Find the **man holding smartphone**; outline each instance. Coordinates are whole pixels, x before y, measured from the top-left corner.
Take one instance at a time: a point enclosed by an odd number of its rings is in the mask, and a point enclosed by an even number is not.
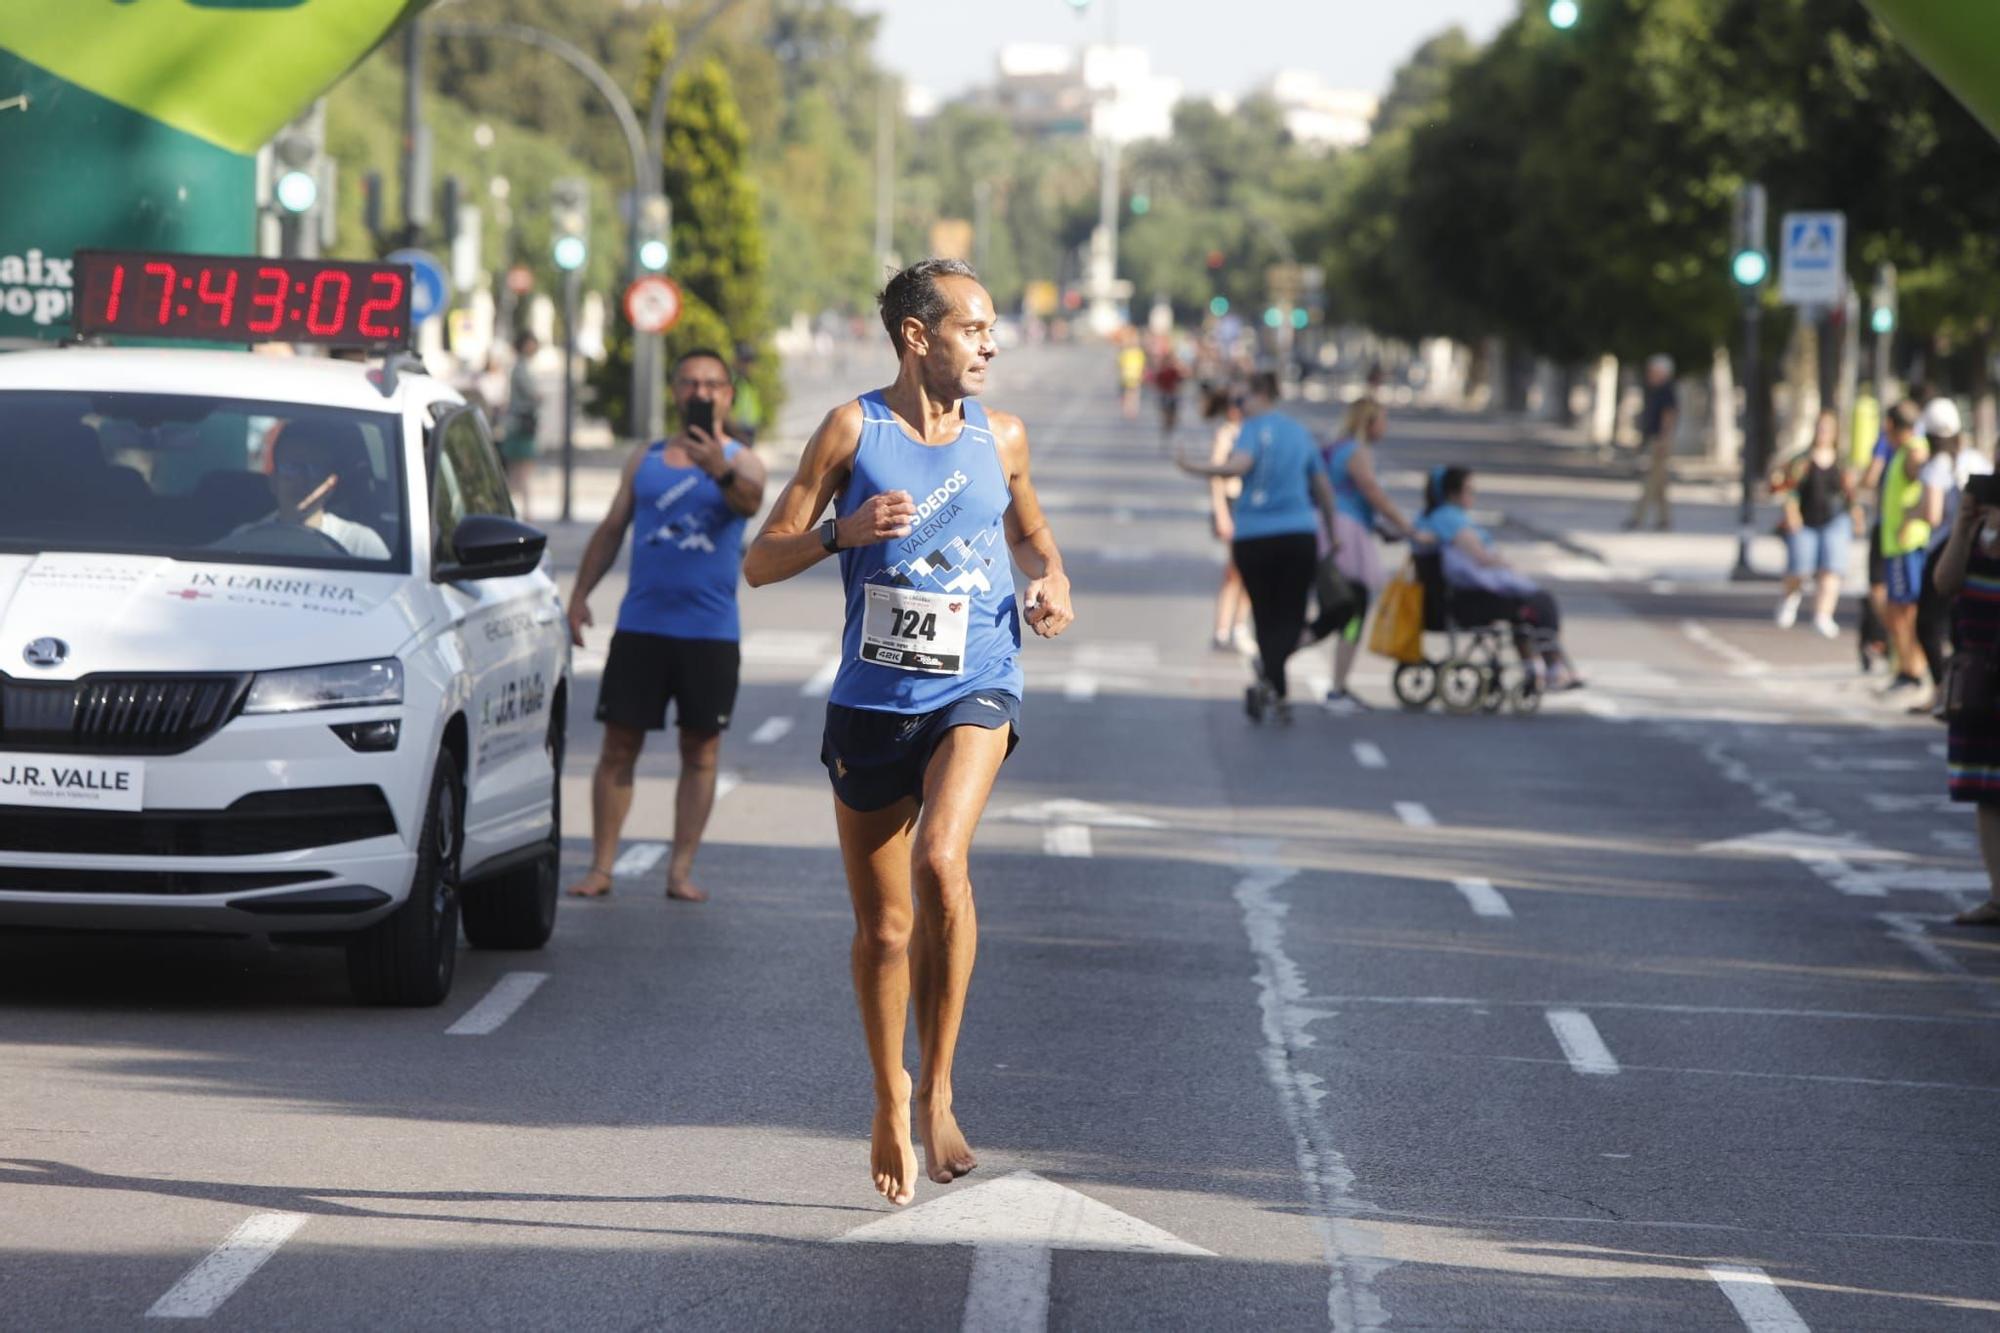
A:
[[[733,375],[722,353],[704,349],[684,353],[674,367],[671,387],[684,429],[671,438],[634,451],[623,470],[619,491],[582,555],[567,614],[573,643],[583,646],[583,629],[594,622],[586,599],[614,563],[628,527],[633,535],[630,576],[599,690],[596,719],[604,724],[604,741],[592,783],[593,851],[591,870],[568,891],[576,897],[604,897],[612,889],[614,860],[632,799],[634,769],[648,731],[664,729],[670,702],[680,734],[681,768],[677,787],[675,833],[665,892],[671,899],[700,902],[708,896],[691,882],[692,864],[714,800],[722,731],[728,726],[738,687],[740,628],[737,597],[745,520],[760,507],[767,474],[755,454],[718,431],[733,405]]]

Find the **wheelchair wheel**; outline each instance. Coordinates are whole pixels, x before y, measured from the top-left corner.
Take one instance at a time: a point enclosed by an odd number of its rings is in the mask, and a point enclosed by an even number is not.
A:
[[[1405,709],[1419,711],[1426,709],[1436,696],[1438,687],[1438,668],[1427,659],[1417,662],[1400,664],[1392,675],[1392,686],[1395,696]]]
[[[1543,692],[1537,680],[1531,675],[1513,684],[1508,691],[1508,703],[1516,714],[1523,717],[1531,716],[1538,712],[1543,698]]]
[[[1460,660],[1446,663],[1440,671],[1439,693],[1446,708],[1452,712],[1462,714],[1477,712],[1482,706],[1487,689],[1487,672],[1475,663]]]
[[[1489,715],[1497,714],[1507,704],[1510,692],[1502,670],[1497,664],[1485,668],[1484,690],[1480,702],[1481,710]]]

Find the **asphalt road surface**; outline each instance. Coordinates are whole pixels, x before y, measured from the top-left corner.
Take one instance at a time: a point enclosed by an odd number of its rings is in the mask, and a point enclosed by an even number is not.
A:
[[[1029,642],[1023,744],[1003,775],[974,853],[982,945],[959,1062],[958,1109],[983,1165],[893,1213],[868,1183],[869,1082],[846,974],[849,916],[817,738],[841,611],[833,567],[745,596],[745,688],[725,749],[726,788],[696,871],[709,905],[662,899],[675,758],[669,743],[647,753],[614,897],[563,906],[555,941],[541,954],[466,953],[448,1005],[418,1012],[353,1008],[337,955],[193,941],[0,943],[0,1327],[111,1330],[176,1316],[239,1329],[1756,1329],[1990,1329],[2000,1325],[2000,940],[1969,938],[1943,919],[1981,892],[1968,815],[1943,803],[1941,729],[1874,701],[1843,647],[1769,625],[1769,589],[1645,579],[1543,539],[1542,511],[1615,513],[1608,480],[1560,468],[1503,422],[1399,413],[1382,460],[1392,487],[1412,501],[1420,469],[1447,458],[1489,466],[1509,543],[1559,589],[1591,688],[1529,718],[1396,712],[1377,658],[1356,679],[1380,712],[1256,730],[1241,711],[1245,660],[1209,648],[1209,603],[1221,567],[1199,487],[1166,465],[1152,421],[1121,422],[1103,353],[1023,351],[1002,359],[991,398],[1028,419],[1041,489],[1073,574],[1080,622],[1058,643]],[[567,872],[583,870],[596,677],[607,632],[582,653],[569,756]],[[1294,660],[1298,690],[1324,689],[1325,655]],[[807,417],[834,402],[837,375],[807,383]],[[594,599],[608,627],[623,574]],[[555,535],[568,566],[585,532]]]

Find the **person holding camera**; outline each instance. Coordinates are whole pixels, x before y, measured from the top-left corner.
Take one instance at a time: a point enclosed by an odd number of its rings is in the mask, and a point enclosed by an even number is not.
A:
[[[1937,590],[1951,601],[1951,634],[1956,647],[1942,689],[1949,734],[1947,757],[1950,799],[1977,805],[1977,836],[1990,886],[1989,899],[1953,918],[1960,925],[2000,927],[2000,477],[1985,475],[1972,478],[1963,491],[1956,518],[1933,574]]]
[[[671,386],[683,426],[681,433],[633,452],[606,517],[592,535],[580,562],[567,613],[573,644],[584,646],[583,629],[593,623],[587,597],[615,562],[628,526],[633,534],[630,576],[600,685],[596,717],[604,726],[604,741],[592,782],[593,856],[590,871],[568,892],[585,898],[606,897],[613,887],[612,866],[632,800],[634,769],[648,731],[663,730],[670,701],[680,733],[681,770],[677,784],[674,841],[665,890],[669,899],[699,902],[708,896],[691,882],[691,867],[714,800],[721,738],[734,707],[740,666],[738,593],[745,522],[761,505],[767,473],[754,453],[721,430],[733,404],[733,374],[722,354],[704,349],[685,353],[674,368]]]

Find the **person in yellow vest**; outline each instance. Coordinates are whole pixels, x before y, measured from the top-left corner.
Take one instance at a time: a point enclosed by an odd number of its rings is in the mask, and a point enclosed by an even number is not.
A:
[[[1928,442],[1918,433],[1918,415],[1912,404],[1904,403],[1892,410],[1886,421],[1887,441],[1895,449],[1882,478],[1879,540],[1884,561],[1886,605],[1883,616],[1896,657],[1896,673],[1884,694],[1892,695],[1923,688],[1929,669],[1916,633],[1917,611],[1931,526],[1923,517],[1923,469],[1929,458]]]
[[[1134,335],[1120,349],[1117,357],[1122,416],[1127,420],[1136,419],[1139,413],[1142,388],[1146,372],[1147,356]]]

